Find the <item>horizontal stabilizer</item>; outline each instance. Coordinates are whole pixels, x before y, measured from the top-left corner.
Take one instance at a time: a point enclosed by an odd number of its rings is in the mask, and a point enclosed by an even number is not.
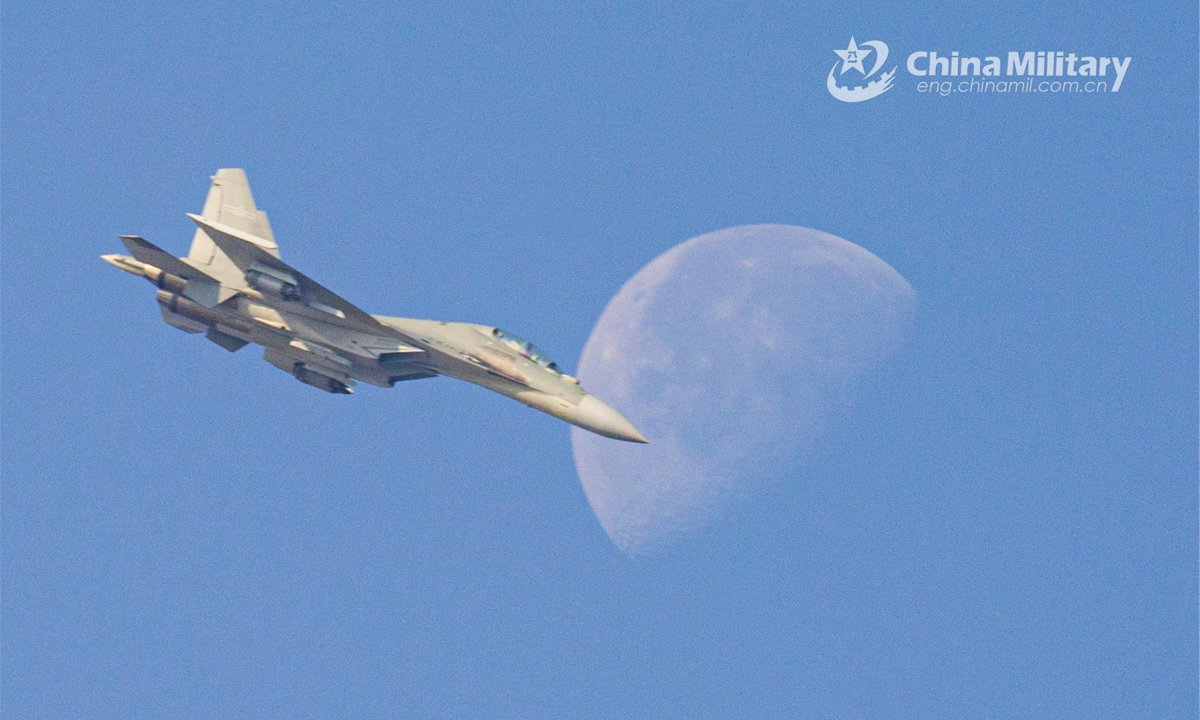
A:
[[[195,279],[202,279],[216,282],[209,275],[183,262],[183,261],[142,238],[137,236],[124,235],[119,237],[135,259],[143,263],[152,265],[164,271],[188,280]]]

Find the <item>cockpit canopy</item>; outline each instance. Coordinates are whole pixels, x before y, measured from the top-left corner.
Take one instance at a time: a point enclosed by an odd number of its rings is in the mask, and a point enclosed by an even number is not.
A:
[[[557,374],[563,374],[554,361],[550,359],[544,351],[523,337],[502,330],[495,327],[492,332],[493,336],[507,346],[535,363],[539,366]]]

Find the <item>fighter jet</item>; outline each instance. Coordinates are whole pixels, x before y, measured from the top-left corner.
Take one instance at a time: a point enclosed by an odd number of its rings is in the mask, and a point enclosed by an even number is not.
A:
[[[109,264],[154,283],[163,319],[175,328],[200,335],[232,353],[251,343],[264,347],[264,360],[307,384],[333,394],[351,394],[357,381],[386,388],[405,381],[444,376],[471,382],[602,436],[630,442],[648,442],[635,426],[616,410],[583,390],[577,379],[563,372],[541,349],[516,334],[486,325],[402,318],[368,314],[283,261],[264,211],[257,210],[243,169],[219,169],[214,177],[201,215],[187,214],[197,227],[188,256],[179,258],[136,236],[120,236],[131,255],[110,254],[101,256]]]

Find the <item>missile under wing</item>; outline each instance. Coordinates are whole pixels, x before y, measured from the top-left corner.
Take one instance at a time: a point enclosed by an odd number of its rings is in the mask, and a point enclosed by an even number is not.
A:
[[[252,343],[263,347],[265,360],[307,384],[334,394],[351,394],[358,381],[386,388],[403,381],[445,376],[477,384],[600,435],[633,442],[648,442],[635,426],[613,408],[585,392],[576,379],[562,372],[540,349],[520,336],[490,326],[370,315],[283,261],[265,213],[256,208],[244,170],[220,169],[215,176],[202,212],[188,215],[197,226],[189,255],[179,258],[138,236],[120,236],[131,255],[107,254],[102,259],[123,271],[146,278],[158,288],[157,300],[166,323],[188,332],[200,334],[228,351],[236,351]]]

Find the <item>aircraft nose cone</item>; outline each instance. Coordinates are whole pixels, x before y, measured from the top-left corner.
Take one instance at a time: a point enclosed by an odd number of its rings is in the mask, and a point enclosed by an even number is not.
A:
[[[575,424],[588,430],[607,437],[625,441],[641,443],[649,442],[629,420],[607,404],[591,395],[585,395],[578,405],[575,414]]]

